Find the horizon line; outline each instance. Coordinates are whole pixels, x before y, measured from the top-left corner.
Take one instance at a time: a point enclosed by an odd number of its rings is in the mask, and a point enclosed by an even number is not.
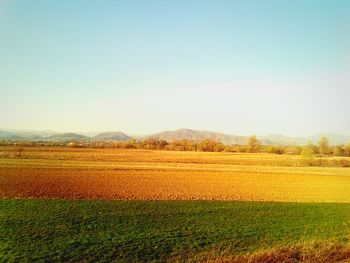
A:
[[[17,132],[50,132],[58,134],[72,133],[77,134],[81,134],[81,135],[90,133],[91,134],[95,133],[96,134],[110,132],[120,132],[125,134],[129,136],[148,136],[164,132],[174,132],[182,130],[185,130],[201,132],[206,132],[219,133],[227,135],[238,136],[250,136],[254,135],[259,137],[275,135],[279,136],[299,138],[311,137],[317,135],[336,135],[349,136],[350,138],[350,133],[346,133],[330,131],[324,132],[316,132],[306,135],[289,135],[282,133],[271,132],[263,134],[259,133],[234,133],[215,130],[201,129],[184,128],[170,129],[166,129],[155,132],[142,133],[136,132],[132,132],[124,131],[119,129],[113,130],[110,129],[95,131],[88,130],[84,131],[70,130],[62,131],[51,129],[41,129],[9,128],[0,128],[0,131]]]

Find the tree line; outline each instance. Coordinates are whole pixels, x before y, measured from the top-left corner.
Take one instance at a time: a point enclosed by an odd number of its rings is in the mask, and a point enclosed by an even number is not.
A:
[[[206,139],[198,141],[184,139],[180,140],[173,140],[169,142],[165,140],[156,138],[149,138],[142,140],[131,139],[125,142],[101,141],[81,141],[59,142],[51,142],[19,141],[0,141],[0,145],[34,146],[63,146],[74,147],[97,148],[113,148],[136,149],[163,150],[188,151],[219,152],[255,153],[262,153],[285,154],[311,156],[324,156],[328,155],[339,156],[350,156],[350,143],[343,145],[330,145],[329,141],[327,137],[322,137],[317,144],[309,143],[303,146],[293,145],[289,146],[276,144],[277,145],[264,145],[253,135],[247,139],[247,143],[243,145],[236,144],[234,145],[226,145],[218,141],[211,139]]]

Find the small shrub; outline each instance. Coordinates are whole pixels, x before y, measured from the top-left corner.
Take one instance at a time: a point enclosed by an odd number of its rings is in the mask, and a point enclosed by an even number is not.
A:
[[[303,159],[303,165],[306,166],[322,167],[324,166],[326,167],[330,165],[330,164],[327,160],[320,158],[312,157],[312,156]]]
[[[350,167],[350,161],[346,159],[340,159],[338,163],[340,167]]]
[[[17,148],[16,150],[15,157],[19,157],[18,158],[22,156],[23,148]]]
[[[286,154],[295,155],[300,155],[301,153],[301,147],[299,146],[288,146],[290,147],[286,147],[285,152]]]
[[[307,157],[312,157],[315,153],[313,149],[311,148],[303,148],[301,152],[301,155]]]
[[[285,153],[285,149],[286,150],[284,146],[278,145],[271,145],[267,147],[267,152],[270,153],[277,154],[281,154]]]

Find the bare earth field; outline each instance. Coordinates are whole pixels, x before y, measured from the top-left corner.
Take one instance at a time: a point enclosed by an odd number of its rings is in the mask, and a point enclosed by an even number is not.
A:
[[[21,156],[15,147],[0,147],[0,259],[5,262],[220,262],[346,262],[350,257],[349,241],[350,217],[350,168],[330,167],[309,167],[315,163],[331,166],[339,161],[334,157],[317,157],[316,163],[302,156],[264,154],[246,154],[161,151],[121,149],[91,149],[60,147],[24,147]],[[230,202],[204,200],[237,200]],[[147,200],[180,200],[176,201],[151,201]]]
[[[226,200],[259,201],[308,202],[327,202],[350,203],[350,168],[320,167],[306,167],[304,157],[297,156],[262,154],[246,154],[156,151],[121,149],[92,149],[49,147],[25,147],[21,157],[15,157],[15,147],[0,147],[0,198],[56,198],[79,199],[129,199],[152,200]]]

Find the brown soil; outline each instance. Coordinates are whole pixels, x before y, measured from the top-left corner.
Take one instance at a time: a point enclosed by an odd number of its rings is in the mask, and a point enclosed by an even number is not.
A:
[[[233,163],[242,156],[211,154],[197,155],[197,163],[183,161],[188,156],[184,152],[176,159],[173,153],[162,152],[158,153],[151,152],[122,150],[115,152],[120,155],[110,155],[116,159],[107,158],[103,159],[103,151],[95,153],[83,152],[85,154],[94,154],[93,159],[84,156],[81,152],[73,153],[68,158],[49,148],[38,155],[31,155],[29,151],[21,158],[0,158],[0,197],[7,198],[35,198],[106,199],[183,200],[197,199],[214,200],[282,201],[317,202],[337,202],[350,203],[350,178],[347,174],[347,168],[297,167],[270,166],[258,165],[232,165],[228,161],[230,157]],[[254,155],[255,160],[270,158],[270,155]],[[140,159],[143,155],[153,155],[150,159]],[[201,163],[206,158],[210,158],[211,162]],[[220,162],[223,156],[227,159],[224,163]]]

